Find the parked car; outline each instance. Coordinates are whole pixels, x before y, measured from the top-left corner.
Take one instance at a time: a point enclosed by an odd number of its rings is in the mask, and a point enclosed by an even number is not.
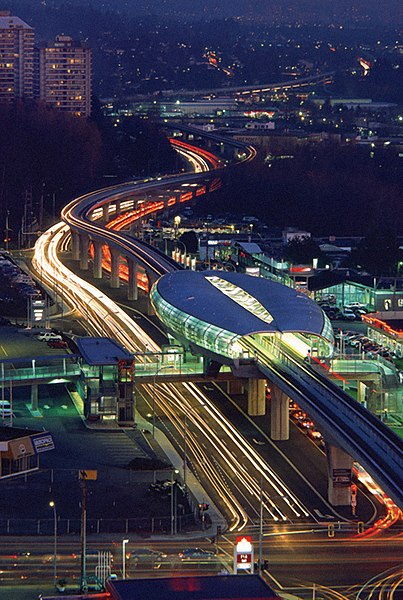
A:
[[[366,306],[363,304],[357,301],[358,302],[351,302],[344,306],[345,309],[366,309]]]
[[[68,347],[68,346],[67,342],[61,339],[50,339],[47,343],[48,346],[52,348],[63,349]]]
[[[343,312],[340,312],[340,319],[345,320],[352,321],[356,320],[356,316],[352,309],[347,309],[345,308]]]
[[[61,341],[62,340],[62,336],[53,332],[45,332],[38,335],[37,338],[40,341],[45,341],[47,342],[53,340],[57,340]]]

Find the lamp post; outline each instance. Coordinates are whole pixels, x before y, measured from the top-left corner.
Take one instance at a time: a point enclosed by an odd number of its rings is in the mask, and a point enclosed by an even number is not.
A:
[[[181,222],[181,217],[178,215],[177,214],[174,218],[174,236],[175,240],[176,240],[178,233],[178,228]]]
[[[126,578],[126,545],[129,541],[129,539],[123,539],[122,542],[122,577],[124,581]]]
[[[54,501],[50,501],[49,506],[53,509],[54,521],[54,547],[53,568],[53,572],[54,586],[56,589],[57,581],[57,517],[56,506]]]
[[[176,490],[174,478],[174,474],[178,474],[180,472],[176,469],[172,468],[171,471],[171,533],[172,537],[175,533],[176,527],[176,503],[175,492]]]
[[[183,263],[186,268],[186,258],[188,254],[186,245],[182,240],[175,238],[175,245],[181,244],[183,246],[184,252],[184,263]]]

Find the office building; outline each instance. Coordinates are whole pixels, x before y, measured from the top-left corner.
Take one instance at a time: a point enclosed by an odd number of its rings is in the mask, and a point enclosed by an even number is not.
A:
[[[34,29],[32,28],[19,18],[11,15],[10,11],[0,11],[0,102],[11,101],[17,98],[33,98],[34,65]]]

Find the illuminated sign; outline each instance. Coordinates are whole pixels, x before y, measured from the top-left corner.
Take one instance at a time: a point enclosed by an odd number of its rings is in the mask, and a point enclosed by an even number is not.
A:
[[[32,443],[36,454],[51,450],[55,448],[53,439],[51,434],[39,434],[41,435],[31,436]]]
[[[252,542],[252,538],[249,536],[238,536],[236,539],[236,545],[234,549],[234,570],[235,574],[238,570],[250,570],[253,574],[254,566],[254,551]]]

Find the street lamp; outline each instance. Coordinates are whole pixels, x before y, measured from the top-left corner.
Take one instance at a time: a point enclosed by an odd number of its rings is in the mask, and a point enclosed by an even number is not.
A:
[[[184,249],[184,261],[183,263],[186,269],[186,259],[188,254],[186,244],[181,240],[177,238],[175,238],[175,246],[177,247],[178,244],[182,244],[182,245]],[[180,262],[182,262],[181,260]]]
[[[126,551],[125,549],[126,545],[129,541],[129,539],[123,539],[122,542],[122,576],[124,581],[126,578]]]
[[[50,501],[49,506],[53,509],[54,521],[54,556],[53,560],[54,574],[54,586],[56,589],[57,581],[57,517],[56,506],[54,501]]]
[[[181,217],[178,215],[177,214],[174,218],[174,237],[176,240],[178,233],[178,228],[181,222]]]
[[[179,472],[179,470],[177,469],[172,468],[171,471],[171,535],[175,535],[176,525],[176,504],[175,500],[176,500],[175,496],[176,486],[175,488],[174,473],[176,476]]]

